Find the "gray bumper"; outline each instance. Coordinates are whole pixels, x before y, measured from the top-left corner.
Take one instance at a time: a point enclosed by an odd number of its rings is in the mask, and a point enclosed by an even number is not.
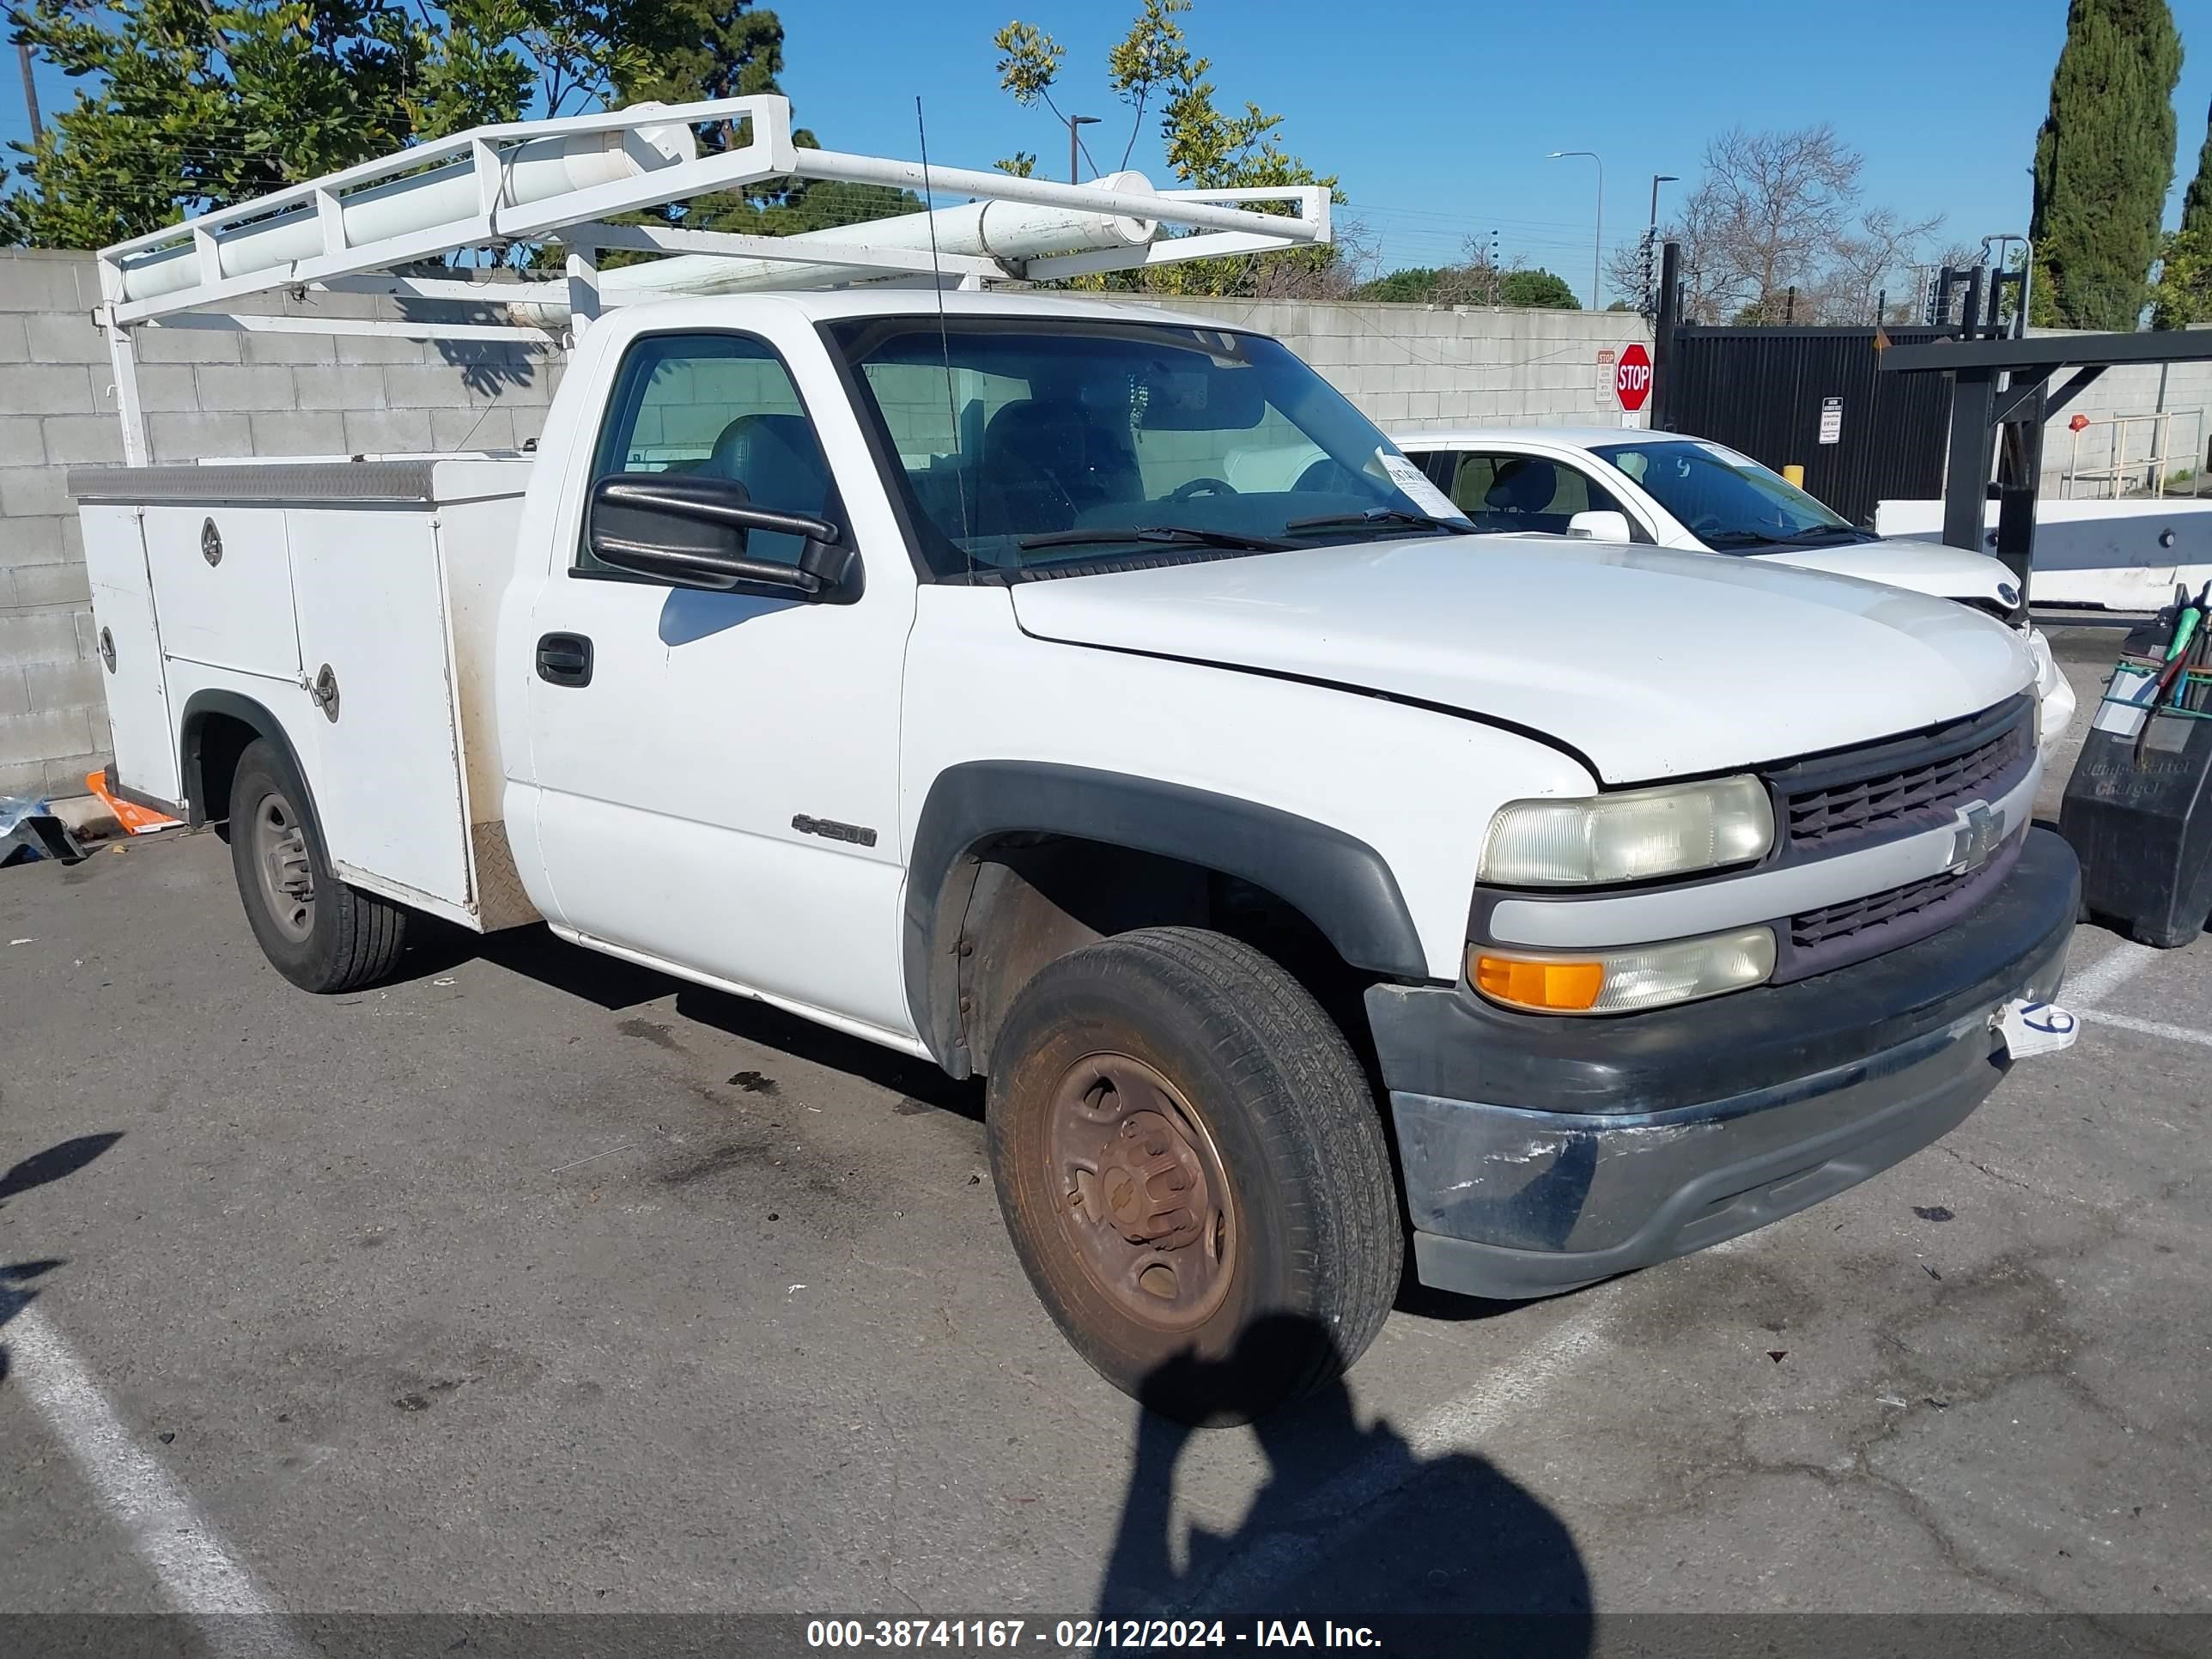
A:
[[[1950,939],[1930,939],[1887,964],[1874,962],[1777,990],[1766,1016],[1734,997],[1680,1011],[1682,1035],[1704,1035],[1697,1059],[1732,1071],[1762,1055],[1826,1054],[1792,1076],[1743,1079],[1754,1085],[1653,1110],[1568,1111],[1480,1102],[1401,1085],[1387,1046],[1383,1054],[1421,1282],[1438,1288],[1503,1300],[1547,1296],[1717,1243],[1808,1207],[1895,1164],[1954,1128],[1998,1085],[2009,1064],[1991,1018],[2010,997],[2052,998],[2061,983],[2078,888],[2064,845],[2051,836],[2018,887]],[[1809,1004],[1834,1023],[1859,1019],[1856,1052],[1837,1053],[1844,1033],[1796,1011],[1778,1026],[1771,1010],[1798,1011]],[[1911,1012],[1888,1028],[1850,1007],[1856,992]],[[1498,1076],[1527,1079],[1531,1069],[1487,1044]],[[1647,1085],[1671,1072],[1709,1073],[1690,1064],[1658,1067]],[[1584,1040],[1602,1050],[1606,1030],[1589,1022]],[[1905,975],[1916,981],[1909,1003],[1894,1000]],[[1629,1018],[1611,1040],[1625,1042],[1638,1016]]]

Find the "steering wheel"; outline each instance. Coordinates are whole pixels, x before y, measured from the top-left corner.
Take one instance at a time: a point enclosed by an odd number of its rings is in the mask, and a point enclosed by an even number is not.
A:
[[[1222,479],[1212,477],[1198,477],[1188,481],[1171,490],[1167,499],[1172,501],[1186,501],[1201,495],[1236,495],[1239,493],[1232,485]]]

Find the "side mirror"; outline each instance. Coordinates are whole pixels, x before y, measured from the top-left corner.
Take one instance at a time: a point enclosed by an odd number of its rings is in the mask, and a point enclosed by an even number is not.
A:
[[[749,585],[781,588],[811,598],[827,597],[848,581],[855,561],[851,550],[839,545],[839,526],[821,518],[755,507],[743,483],[707,475],[663,473],[613,475],[599,479],[592,488],[587,518],[587,543],[594,557],[615,568],[688,587],[722,592]],[[747,556],[747,533],[754,530],[799,536],[805,543],[797,564]]]
[[[1613,510],[1595,510],[1575,514],[1570,520],[1567,533],[1605,543],[1628,544],[1632,538],[1630,523],[1625,514]]]

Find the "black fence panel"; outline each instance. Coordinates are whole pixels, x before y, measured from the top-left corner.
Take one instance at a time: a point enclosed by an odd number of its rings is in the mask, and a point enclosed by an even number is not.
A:
[[[1655,387],[1658,426],[1723,443],[1778,471],[1790,464],[1804,466],[1806,489],[1854,524],[1869,520],[1881,499],[1936,499],[1942,494],[1948,403],[1946,375],[1878,375],[1874,328],[1680,326],[1668,343]],[[1947,328],[1890,326],[1881,331],[1890,343],[1916,343],[1952,334]]]

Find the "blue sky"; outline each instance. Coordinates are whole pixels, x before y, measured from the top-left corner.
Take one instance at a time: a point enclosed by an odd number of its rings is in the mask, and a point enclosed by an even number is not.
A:
[[[1997,9],[1867,0],[1853,5],[1796,7],[1724,0],[1662,7],[1598,0],[1364,9],[1318,0],[1200,0],[1183,22],[1195,50],[1212,58],[1221,102],[1232,110],[1248,98],[1284,114],[1286,144],[1322,171],[1335,173],[1390,266],[1454,259],[1466,239],[1497,231],[1503,254],[1555,268],[1582,290],[1589,283],[1596,179],[1587,160],[1547,161],[1550,149],[1595,149],[1605,160],[1607,244],[1641,234],[1655,171],[1694,178],[1707,139],[1733,124],[1777,129],[1828,121],[1866,157],[1866,198],[1914,215],[1946,214],[1942,239],[1972,244],[1990,233],[2027,228],[2029,161],[2064,22],[2064,0],[2030,0]],[[1104,53],[1135,7],[1106,0],[787,0],[786,84],[805,123],[830,147],[913,156],[915,95],[922,95],[933,161],[979,167],[1020,147],[1056,173],[1065,165],[1066,136],[1042,110],[1022,111],[996,89],[992,33],[1016,15],[1049,30],[1070,49],[1060,93],[1062,108],[1108,118],[1085,135],[1102,165],[1118,160],[1130,123],[1104,87]],[[2212,103],[2212,6],[2176,5],[2188,55],[2178,97],[2180,136],[2172,222]],[[22,135],[21,97],[8,75],[0,98],[0,139]],[[1140,134],[1132,163],[1164,179],[1152,131]],[[67,82],[43,75],[40,94],[50,109],[67,100]]]

